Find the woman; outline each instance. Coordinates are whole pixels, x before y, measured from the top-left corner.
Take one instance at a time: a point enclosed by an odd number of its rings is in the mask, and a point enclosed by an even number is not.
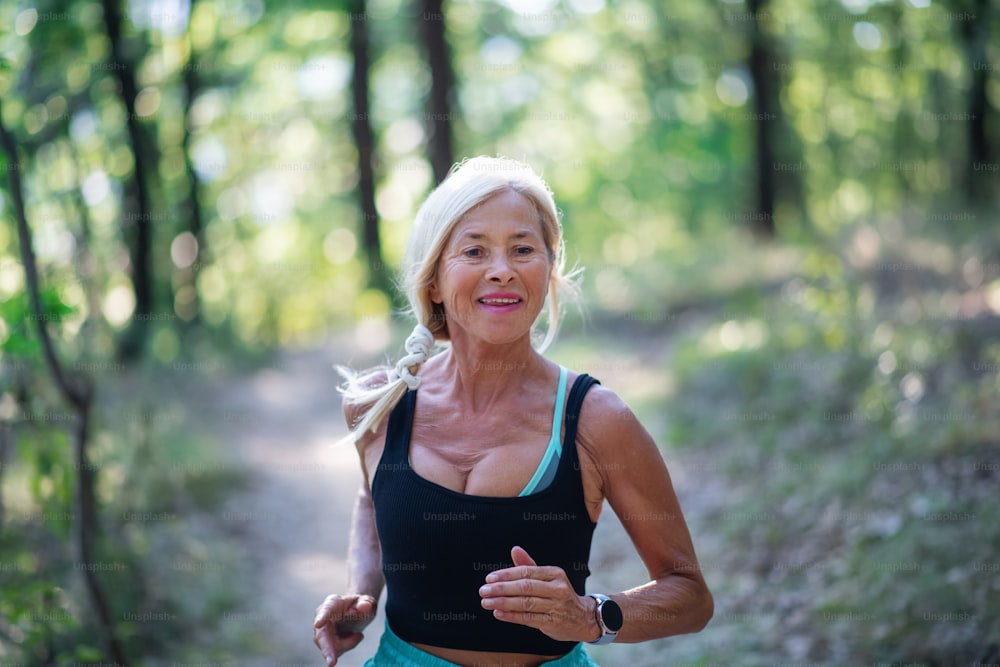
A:
[[[417,324],[396,367],[347,377],[344,408],[365,477],[352,517],[348,593],[329,596],[317,610],[313,636],[329,665],[361,641],[363,628],[372,620],[383,584],[387,586],[386,627],[376,655],[365,666],[593,666],[581,643],[636,642],[701,630],[713,614],[713,601],[700,572],[685,522],[659,449],[631,411],[614,393],[544,358],[541,353],[554,337],[559,317],[558,291],[573,284],[564,271],[562,231],[550,190],[528,166],[508,159],[478,157],[459,164],[421,206],[404,260],[403,282]],[[605,499],[621,520],[650,574],[649,583],[609,595],[585,594],[591,538]],[[548,301],[548,330],[537,349],[532,345],[533,327]],[[429,356],[436,342],[448,343],[440,354]]]

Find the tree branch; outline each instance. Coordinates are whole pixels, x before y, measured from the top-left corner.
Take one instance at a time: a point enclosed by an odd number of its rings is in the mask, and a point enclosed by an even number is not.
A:
[[[18,160],[16,143],[2,119],[2,101],[0,101],[0,144],[9,158],[7,167],[10,191],[20,244],[20,252],[24,269],[31,316],[35,323],[47,367],[63,395],[77,410],[83,409],[89,402],[88,391],[78,383],[74,383],[66,374],[59,363],[52,341],[48,334],[41,300],[38,274],[31,239],[31,233],[26,220],[21,177],[21,165]]]

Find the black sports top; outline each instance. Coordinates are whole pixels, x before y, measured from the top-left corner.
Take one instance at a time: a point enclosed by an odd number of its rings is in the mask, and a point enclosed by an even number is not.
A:
[[[592,536],[594,527],[585,505],[580,465],[575,443],[579,411],[586,392],[597,380],[583,373],[575,381],[566,406],[563,452],[555,478],[543,490],[520,497],[487,497],[456,492],[419,476],[409,465],[409,443],[417,391],[408,391],[390,415],[384,451],[371,484],[387,593],[386,614],[389,627],[405,641],[455,649],[561,655],[573,649],[577,642],[553,640],[537,629],[495,619],[491,611],[483,609],[478,591],[489,572],[511,566],[510,549],[521,545],[538,564],[561,566],[578,595],[584,595]]]

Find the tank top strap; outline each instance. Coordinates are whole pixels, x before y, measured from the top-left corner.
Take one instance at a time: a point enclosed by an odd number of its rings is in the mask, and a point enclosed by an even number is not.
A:
[[[390,464],[400,464],[408,461],[409,442],[414,413],[417,392],[409,389],[390,413],[387,428],[385,446],[382,456],[382,462]]]
[[[566,407],[565,420],[564,451],[568,450],[573,458],[577,458],[575,443],[577,432],[579,415],[585,395],[594,384],[601,384],[596,378],[584,373],[577,377],[570,392]]]

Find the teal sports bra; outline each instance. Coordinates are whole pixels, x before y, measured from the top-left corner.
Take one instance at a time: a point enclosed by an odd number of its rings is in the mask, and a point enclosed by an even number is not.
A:
[[[534,474],[525,487],[518,495],[525,496],[545,489],[555,477],[562,452],[560,437],[560,428],[562,421],[567,383],[568,373],[566,367],[561,367],[556,400],[552,422],[552,431],[549,443],[540,463]]]

